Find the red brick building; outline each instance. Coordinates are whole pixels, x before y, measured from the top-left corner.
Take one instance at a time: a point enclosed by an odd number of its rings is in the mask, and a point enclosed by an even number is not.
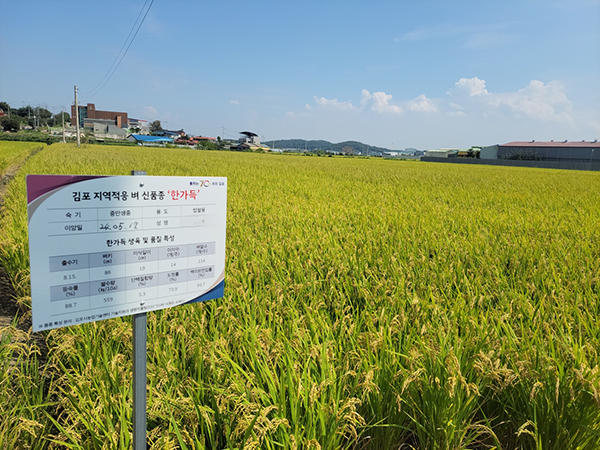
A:
[[[128,116],[127,112],[120,112],[96,110],[95,105],[88,103],[87,106],[79,106],[79,123],[80,127],[83,127],[84,119],[101,119],[114,121],[116,126],[120,128],[128,126]],[[74,124],[76,120],[76,114],[75,105],[71,105],[71,111],[72,123]]]

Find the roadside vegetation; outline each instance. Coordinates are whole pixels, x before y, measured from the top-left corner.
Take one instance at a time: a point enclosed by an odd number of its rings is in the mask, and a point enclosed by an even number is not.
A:
[[[24,311],[30,302],[29,285],[25,175],[32,173],[128,175],[133,168],[154,175],[228,176],[227,264],[225,298],[148,314],[148,433],[152,449],[478,449],[533,450],[598,449],[600,442],[600,173],[504,167],[471,166],[355,158],[311,158],[266,154],[176,149],[53,144],[29,159],[7,190],[1,221],[0,262],[9,275]],[[131,447],[131,319],[119,318],[44,332],[45,351],[15,325],[0,332],[0,448],[126,449]]]

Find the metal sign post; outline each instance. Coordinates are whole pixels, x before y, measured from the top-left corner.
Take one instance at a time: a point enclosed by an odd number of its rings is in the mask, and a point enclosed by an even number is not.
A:
[[[133,443],[133,450],[147,450],[147,376],[147,312],[132,315],[133,341]],[[146,171],[132,171],[131,176],[146,176]]]
[[[147,446],[146,440],[147,420],[147,348],[147,313],[134,314],[132,318],[133,326],[133,450],[146,450]]]

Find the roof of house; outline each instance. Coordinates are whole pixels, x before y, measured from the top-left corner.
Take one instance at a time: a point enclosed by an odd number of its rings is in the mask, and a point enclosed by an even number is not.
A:
[[[130,134],[130,136],[137,140],[135,141],[146,142],[169,142],[169,143],[173,142],[173,139],[168,138],[161,136],[152,136],[136,134]]]
[[[243,131],[239,133],[247,136],[249,137],[253,137],[252,136],[258,137],[258,135],[252,132],[247,131]]]
[[[461,150],[459,149],[453,149],[447,148],[444,148],[440,149],[424,150],[427,151],[425,152],[445,154],[450,153],[455,153]]]
[[[593,141],[566,141],[517,141],[511,142],[504,144],[499,145],[499,147],[554,147],[558,148],[562,147],[569,148],[574,148],[578,147],[583,148],[600,148],[600,144],[597,140]]]
[[[153,131],[154,135],[160,136],[164,135],[179,136],[182,134],[179,132],[167,130],[158,130],[154,132]]]

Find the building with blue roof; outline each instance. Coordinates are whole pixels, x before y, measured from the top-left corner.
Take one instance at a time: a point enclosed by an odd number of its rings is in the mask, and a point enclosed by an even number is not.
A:
[[[136,134],[130,134],[127,139],[132,142],[136,142],[140,145],[148,144],[149,145],[157,145],[169,143],[174,143],[173,139],[167,137],[161,136],[156,136]]]

